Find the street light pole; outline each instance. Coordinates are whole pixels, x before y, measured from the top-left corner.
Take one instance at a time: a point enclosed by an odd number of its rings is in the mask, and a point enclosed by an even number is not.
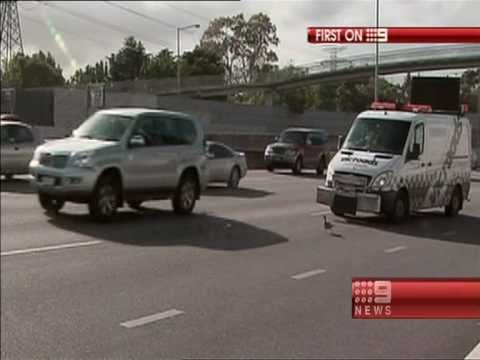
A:
[[[379,19],[379,0],[376,0],[376,25],[377,37],[376,44],[375,65],[374,86],[374,101],[377,102],[378,100],[378,84],[379,68],[378,70],[379,64],[379,44],[378,39]]]
[[[181,70],[180,49],[180,32],[187,29],[194,28],[198,28],[201,26],[198,24],[192,24],[194,25],[190,25],[182,27],[177,27],[177,78],[177,94],[180,94],[181,86]]]

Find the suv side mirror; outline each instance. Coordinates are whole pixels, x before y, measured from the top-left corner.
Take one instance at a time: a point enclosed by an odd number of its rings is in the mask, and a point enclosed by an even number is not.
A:
[[[208,152],[207,150],[206,155],[206,157],[209,159],[214,159],[215,157],[215,156],[212,152]]]
[[[135,134],[130,138],[129,143],[129,147],[133,148],[140,147],[144,147],[146,144],[145,137],[139,134]]]
[[[308,136],[305,142],[307,146],[311,146],[312,144],[312,139],[309,137]]]
[[[9,138],[8,141],[9,144],[15,144],[16,142],[14,138]]]
[[[420,154],[420,144],[416,143],[414,143],[412,149],[412,150],[407,153],[407,160],[414,160],[418,159],[418,158]]]

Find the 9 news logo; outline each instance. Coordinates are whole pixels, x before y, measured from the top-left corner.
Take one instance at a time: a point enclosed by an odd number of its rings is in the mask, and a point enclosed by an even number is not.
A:
[[[392,286],[391,281],[383,280],[358,280],[352,282],[352,318],[380,318],[389,317],[392,312],[391,306],[392,294]]]

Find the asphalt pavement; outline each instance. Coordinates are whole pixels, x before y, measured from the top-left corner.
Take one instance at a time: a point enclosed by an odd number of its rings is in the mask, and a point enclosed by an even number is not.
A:
[[[198,203],[194,215],[183,217],[172,214],[169,201],[148,202],[141,212],[123,208],[112,223],[100,224],[90,221],[85,206],[68,204],[56,218],[46,216],[37,203],[36,196],[24,180],[1,181],[1,356],[6,359],[29,358],[212,358],[216,357],[307,358],[431,358],[460,359],[480,357],[480,320],[351,320],[351,278],[363,276],[388,277],[480,277],[480,179],[472,182],[471,199],[457,218],[445,218],[440,210],[417,213],[407,223],[395,226],[384,219],[368,216],[353,221],[335,217],[326,208],[315,203],[315,187],[322,181],[312,173],[294,177],[288,172],[272,174],[264,171],[251,171],[235,191],[220,185],[211,187]],[[330,233],[323,230],[323,214],[334,226]]]

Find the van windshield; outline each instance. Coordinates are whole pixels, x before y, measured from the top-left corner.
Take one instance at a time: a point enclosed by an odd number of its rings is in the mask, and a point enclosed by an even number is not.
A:
[[[119,141],[132,121],[133,121],[133,117],[115,114],[101,113],[96,113],[88,118],[74,133],[74,137],[84,138],[108,141]]]
[[[389,120],[369,118],[357,118],[354,122],[345,141],[344,149],[395,154],[402,154],[411,124],[409,121],[397,120]]]

